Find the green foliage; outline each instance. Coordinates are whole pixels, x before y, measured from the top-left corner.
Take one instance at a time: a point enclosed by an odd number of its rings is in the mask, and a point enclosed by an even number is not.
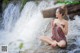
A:
[[[3,10],[2,8],[3,11],[5,8],[6,8],[10,1],[8,0],[3,0],[2,5]]]
[[[80,2],[78,1],[73,2],[75,1],[66,1],[62,2],[61,0],[58,0],[57,3],[59,3],[63,4],[61,3],[66,4],[80,4]]]
[[[22,4],[21,9],[21,11],[26,3],[27,2],[29,1],[27,0],[21,0],[22,3],[20,4]]]
[[[3,4],[5,4],[5,5],[9,3],[9,0],[3,0]]]
[[[19,48],[22,49],[23,47],[23,43],[20,43]]]

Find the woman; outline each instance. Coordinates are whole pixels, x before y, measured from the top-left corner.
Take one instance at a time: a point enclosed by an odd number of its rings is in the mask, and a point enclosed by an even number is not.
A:
[[[59,7],[56,11],[56,19],[52,20],[51,24],[52,28],[52,37],[42,36],[40,38],[41,40],[47,42],[48,43],[53,47],[59,46],[61,48],[65,48],[67,45],[67,43],[65,35],[67,35],[68,31],[68,21],[63,18],[63,17],[65,13],[64,9],[60,8]]]

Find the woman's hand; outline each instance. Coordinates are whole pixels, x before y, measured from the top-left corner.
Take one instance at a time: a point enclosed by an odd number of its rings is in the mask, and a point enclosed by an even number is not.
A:
[[[59,23],[57,23],[57,26],[61,27],[61,28],[65,35],[67,35],[68,31],[68,22],[66,21],[64,25],[66,26],[64,27]]]
[[[57,27],[58,25],[62,30],[63,28],[63,26],[59,23],[57,23]]]

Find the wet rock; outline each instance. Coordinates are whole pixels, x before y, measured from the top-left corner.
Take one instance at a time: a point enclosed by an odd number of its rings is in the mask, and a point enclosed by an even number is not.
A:
[[[80,50],[76,50],[76,51],[73,52],[75,53],[80,53]]]
[[[58,53],[67,53],[69,51],[65,50],[62,50]]]
[[[68,39],[67,43],[68,41],[68,44],[73,44],[71,43],[76,42],[76,39],[72,37],[74,39]]]
[[[80,48],[76,48],[78,49],[75,49],[71,51],[67,52],[70,53],[80,53]]]
[[[70,51],[76,49],[78,46],[75,44],[70,44],[72,45],[68,45],[67,49]]]
[[[59,51],[59,49],[57,48],[53,48],[47,45],[42,45],[44,46],[40,46],[37,50],[36,49],[34,53],[58,53]]]
[[[69,19],[72,20],[74,20],[74,16],[77,15],[79,15],[80,17],[80,4],[69,4],[64,7],[64,11],[65,11],[68,11],[67,12],[68,15],[69,15]],[[42,10],[43,17],[45,18],[49,18],[56,17],[55,14],[55,12],[58,7],[54,8],[52,8],[44,10]],[[66,12],[65,12],[65,15],[66,15]],[[68,17],[66,16],[63,17]]]

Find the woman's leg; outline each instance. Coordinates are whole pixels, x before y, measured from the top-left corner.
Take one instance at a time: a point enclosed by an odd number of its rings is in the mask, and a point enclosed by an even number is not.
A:
[[[67,45],[66,46],[66,41],[65,40],[61,40],[61,41],[57,43],[58,46],[62,48],[66,47]]]
[[[40,39],[41,40],[46,42],[50,44],[55,47],[57,45],[57,41],[53,40],[49,37],[47,36],[41,36]]]

